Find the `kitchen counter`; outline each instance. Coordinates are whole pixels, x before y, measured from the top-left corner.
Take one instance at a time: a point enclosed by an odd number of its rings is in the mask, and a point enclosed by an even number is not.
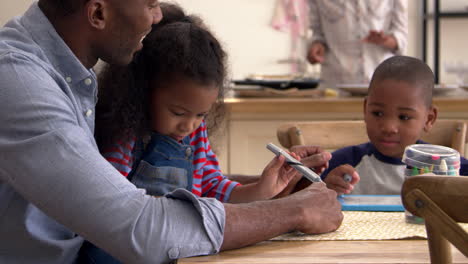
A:
[[[255,119],[259,118],[276,119],[286,118],[289,119],[292,115],[296,118],[311,120],[337,120],[362,119],[363,103],[364,97],[328,97],[323,98],[227,98],[225,101],[228,107],[230,118],[237,119]],[[439,118],[456,119],[464,119],[468,118],[468,93],[464,95],[448,97],[434,97],[433,101],[434,105],[438,107],[439,113]]]
[[[267,163],[273,158],[273,154],[268,151],[265,147],[267,143],[272,142],[279,145],[276,136],[276,130],[279,125],[286,122],[325,120],[363,120],[363,105],[364,97],[326,97],[324,98],[226,98],[227,113],[225,125],[226,129],[223,137],[215,139],[215,147],[224,173],[239,174],[260,174]],[[468,93],[464,92],[455,96],[437,96],[433,98],[434,105],[438,107],[438,119],[468,119]]]

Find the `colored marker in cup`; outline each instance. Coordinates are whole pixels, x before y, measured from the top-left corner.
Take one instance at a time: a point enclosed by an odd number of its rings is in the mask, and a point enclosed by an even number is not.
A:
[[[446,161],[443,158],[440,163],[439,169],[442,173],[447,174],[448,169]]]

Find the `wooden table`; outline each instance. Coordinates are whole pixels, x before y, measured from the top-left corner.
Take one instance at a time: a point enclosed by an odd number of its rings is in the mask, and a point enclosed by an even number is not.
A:
[[[216,255],[187,258],[178,260],[177,264],[204,263],[216,263],[221,264],[225,263],[234,264],[249,263],[254,264],[279,263],[283,264],[304,263],[353,263],[357,264],[370,263],[430,263],[429,253],[426,240],[385,240],[383,241],[270,241],[264,242],[248,247],[240,249],[221,252],[222,253]],[[468,263],[468,258],[461,254],[457,249],[452,247],[452,255],[453,263]]]

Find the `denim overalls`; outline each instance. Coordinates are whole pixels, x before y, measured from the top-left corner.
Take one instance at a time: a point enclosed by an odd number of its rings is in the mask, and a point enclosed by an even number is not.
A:
[[[150,140],[146,147],[134,173],[131,176],[131,182],[139,188],[146,189],[148,195],[160,196],[173,191],[178,188],[183,188],[189,191],[192,189],[193,173],[194,168],[193,163],[193,157],[194,147],[190,145],[190,137],[186,136],[181,143],[168,136],[153,132]]]
[[[129,176],[131,182],[139,188],[143,188],[147,190],[147,194],[157,196],[162,196],[167,193],[171,192],[178,188],[184,188],[191,191],[193,179],[193,153],[194,147],[190,145],[190,136],[185,137],[182,142],[178,142],[173,138],[153,132],[150,140],[145,148],[142,141],[137,141],[134,154],[135,160],[135,166]],[[103,250],[95,246],[86,240],[80,251],[78,262],[85,264],[121,264],[121,262],[114,258]]]

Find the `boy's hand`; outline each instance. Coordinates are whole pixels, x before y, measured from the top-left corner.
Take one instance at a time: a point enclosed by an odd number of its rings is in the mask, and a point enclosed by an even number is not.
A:
[[[360,178],[358,174],[352,166],[347,164],[337,167],[330,172],[324,180],[328,188],[335,190],[339,194],[349,194],[353,189],[355,184],[359,182]],[[350,182],[347,182],[344,178],[344,174],[349,174],[352,178]]]

